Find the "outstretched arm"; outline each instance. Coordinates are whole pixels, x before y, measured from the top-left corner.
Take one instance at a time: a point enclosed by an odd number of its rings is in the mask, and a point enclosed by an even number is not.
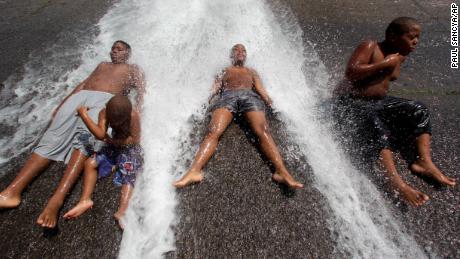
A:
[[[136,89],[137,93],[136,100],[135,110],[140,111],[142,107],[144,99],[146,81],[145,83],[145,75],[143,71],[136,65],[130,65],[131,69],[130,68],[131,78],[131,83],[132,87]]]
[[[91,133],[99,140],[103,140],[107,137],[106,134],[107,130],[106,109],[102,109],[99,113],[98,122],[97,124],[92,120],[88,114],[88,107],[82,106],[77,107],[77,111],[79,115]]]
[[[352,55],[347,65],[346,74],[345,72],[346,78],[352,81],[357,81],[362,80],[369,77],[376,76],[381,74],[386,75],[391,74],[396,67],[404,60],[404,56],[400,55],[397,53],[388,55],[384,60],[370,64],[374,51],[377,46],[377,42],[373,41],[365,41],[358,46]]]
[[[272,101],[267,92],[263,86],[259,76],[256,71],[251,69],[252,70],[250,70],[253,76],[254,84],[254,88],[255,90],[266,104],[271,107],[272,103]]]
[[[222,89],[223,85],[223,77],[225,73],[225,70],[222,70],[222,72],[217,74],[215,77],[215,79],[211,89],[211,94],[209,98],[209,103],[211,103],[211,102],[215,96],[219,94]]]

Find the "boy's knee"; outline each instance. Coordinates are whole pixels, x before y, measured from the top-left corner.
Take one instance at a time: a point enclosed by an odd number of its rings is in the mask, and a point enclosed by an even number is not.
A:
[[[415,106],[413,117],[414,115],[416,127],[417,128],[416,133],[420,133],[417,131],[424,132],[431,132],[430,112],[425,104],[418,101],[414,103],[414,108]]]
[[[98,165],[96,159],[92,157],[88,158],[85,162],[85,168],[97,168]]]
[[[426,109],[427,109],[427,106],[425,105],[426,104],[420,101],[415,101],[415,104],[421,108]]]
[[[427,107],[424,103],[417,101],[414,103],[415,109],[415,113],[420,115],[424,117],[429,117],[429,111]]]
[[[213,139],[218,138],[223,134],[223,130],[222,130],[217,127],[209,127],[207,135],[208,138],[212,138]]]
[[[267,123],[263,123],[265,124],[260,124],[255,127],[254,130],[255,134],[259,136],[259,137],[268,135],[270,132],[269,127]]]

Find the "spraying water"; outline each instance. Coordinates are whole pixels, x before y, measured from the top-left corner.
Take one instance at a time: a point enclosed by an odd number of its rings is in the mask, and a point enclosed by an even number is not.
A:
[[[129,1],[118,2],[101,20],[99,26],[101,33],[83,52],[82,63],[77,69],[65,71],[51,71],[49,77],[42,78],[44,69],[29,68],[15,93],[17,102],[1,109],[2,123],[10,125],[3,117],[9,113],[17,114],[16,124],[29,126],[40,129],[45,126],[46,116],[64,95],[65,85],[74,85],[91,71],[99,61],[106,60],[108,50],[114,40],[121,39],[128,41],[134,47],[132,60],[145,70],[148,87],[143,116],[143,142],[145,153],[145,171],[138,179],[135,190],[126,218],[126,227],[120,253],[120,258],[159,258],[166,252],[174,249],[174,235],[172,227],[177,219],[174,209],[176,205],[175,191],[170,184],[186,169],[176,165],[180,145],[191,128],[190,119],[194,116],[204,117],[203,111],[214,75],[229,64],[228,52],[235,43],[244,43],[248,51],[248,66],[253,67],[258,71],[291,136],[298,144],[313,170],[316,186],[326,198],[334,216],[329,220],[330,226],[338,235],[338,249],[356,258],[390,258],[401,257],[422,258],[426,257],[413,239],[402,231],[396,221],[390,214],[374,186],[352,166],[335,141],[329,128],[321,122],[319,112],[316,108],[326,94],[326,86],[329,79],[324,67],[313,50],[303,45],[301,30],[287,11],[278,12],[285,16],[276,18],[264,1],[222,0],[197,0],[187,1],[173,0],[165,2],[141,0]],[[5,160],[9,160],[9,152],[16,144],[26,150],[33,141],[33,133],[24,130],[12,133],[10,139],[2,138],[1,156]],[[59,64],[57,59],[50,59],[49,64],[53,68]],[[38,96],[29,88],[33,85],[39,87]],[[53,78],[62,75],[55,83]]]

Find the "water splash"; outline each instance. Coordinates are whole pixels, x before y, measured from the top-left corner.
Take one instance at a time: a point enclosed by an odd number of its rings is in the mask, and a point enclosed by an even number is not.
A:
[[[259,1],[191,1],[184,5],[183,1],[171,1],[167,4],[138,1],[139,9],[137,16],[143,21],[134,27],[153,37],[148,47],[154,51],[144,53],[142,57],[151,59],[143,65],[162,64],[150,70],[157,86],[149,99],[147,128],[152,127],[145,142],[149,146],[155,146],[157,151],[151,150],[147,163],[148,170],[143,177],[144,186],[157,186],[149,189],[137,188],[136,203],[129,212],[128,221],[130,232],[125,234],[120,257],[157,257],[172,247],[172,232],[154,232],[158,215],[166,213],[160,208],[148,204],[161,203],[161,195],[157,194],[158,183],[171,184],[160,178],[160,174],[173,168],[173,163],[183,133],[191,129],[186,120],[200,111],[205,102],[213,75],[228,63],[227,53],[232,45],[238,42],[245,44],[248,50],[248,65],[257,68],[263,79],[268,90],[275,102],[275,107],[281,114],[291,134],[307,157],[314,171],[317,188],[325,195],[335,216],[330,221],[331,226],[338,234],[338,249],[355,257],[374,257],[381,258],[410,256],[420,258],[425,257],[412,238],[401,231],[396,221],[386,209],[375,187],[351,165],[338,146],[327,126],[322,124],[317,106],[326,93],[328,77],[322,64],[312,49],[305,49],[302,40],[302,32],[287,11],[280,24],[266,5]],[[162,193],[169,193],[171,199],[174,195],[171,190],[162,186]]]
[[[138,180],[126,219],[126,225],[120,253],[120,258],[159,258],[166,252],[174,249],[174,235],[172,227],[177,219],[174,210],[176,204],[175,191],[170,184],[184,168],[177,170],[176,163],[180,144],[191,129],[190,118],[197,115],[203,117],[203,110],[214,75],[227,64],[230,46],[240,42],[246,45],[248,52],[248,65],[257,69],[293,139],[297,142],[313,169],[316,186],[326,198],[334,217],[329,220],[331,228],[337,233],[338,249],[355,258],[385,258],[406,257],[421,258],[425,257],[414,240],[400,229],[399,225],[386,208],[378,192],[370,182],[352,166],[334,139],[333,134],[321,118],[317,106],[327,94],[326,87],[329,77],[313,49],[303,43],[301,30],[288,11],[279,10],[277,18],[263,1],[223,0],[196,0],[188,1],[172,0],[167,2],[140,0],[129,1],[125,0],[115,5],[99,22],[100,34],[83,52],[81,65],[76,69],[46,72],[46,68],[32,68],[26,71],[26,76],[15,92],[14,103],[1,107],[2,124],[25,126],[12,134],[11,140],[1,139],[3,148],[0,155],[6,160],[14,145],[20,143],[25,148],[29,147],[38,131],[30,132],[26,130],[43,128],[49,112],[63,96],[67,85],[74,85],[90,73],[99,61],[105,60],[110,46],[114,40],[121,39],[128,41],[133,47],[133,61],[145,69],[148,87],[143,116],[143,142],[145,150],[145,170]],[[47,68],[59,67],[62,60],[50,58]],[[17,113],[15,125],[6,118],[9,113]],[[38,91],[30,90],[31,85],[40,85]],[[52,54],[58,57],[63,53],[57,51]],[[83,51],[79,49],[71,55]]]
[[[89,51],[91,41],[90,37],[95,35],[94,27],[84,31],[76,30],[69,32],[61,33],[58,40],[46,50],[30,55],[29,61],[24,67],[23,75],[13,73],[4,83],[5,87],[0,90],[0,129],[2,133],[0,137],[0,165],[21,154],[31,149],[41,136],[51,119],[50,113],[68,93],[82,80],[88,75],[95,66],[97,61],[93,52]],[[79,66],[84,59],[85,65]],[[81,54],[86,49],[85,56]]]

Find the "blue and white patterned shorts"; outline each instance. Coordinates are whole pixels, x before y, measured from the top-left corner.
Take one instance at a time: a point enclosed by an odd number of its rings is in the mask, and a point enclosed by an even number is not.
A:
[[[126,184],[134,185],[137,173],[143,170],[143,165],[142,148],[138,145],[131,145],[123,147],[116,147],[112,145],[105,145],[102,149],[95,154],[95,158],[98,165],[98,179],[106,177],[115,171],[114,183],[118,186]]]

